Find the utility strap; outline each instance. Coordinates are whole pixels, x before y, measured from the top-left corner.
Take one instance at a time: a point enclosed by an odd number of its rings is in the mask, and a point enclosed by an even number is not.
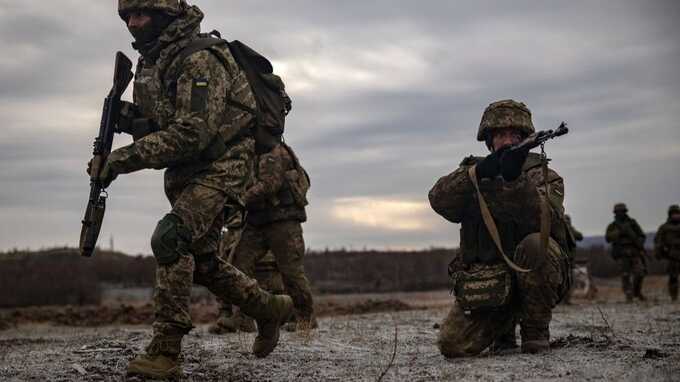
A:
[[[476,172],[476,165],[469,167],[468,174],[476,190],[481,213],[484,222],[498,250],[501,254],[503,259],[510,268],[520,273],[527,273],[532,270],[523,268],[514,263],[505,253],[502,247],[499,232],[491,214],[487,204],[480,190],[478,183]]]

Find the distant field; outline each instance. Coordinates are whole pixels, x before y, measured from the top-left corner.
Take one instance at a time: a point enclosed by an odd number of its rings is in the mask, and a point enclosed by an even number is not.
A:
[[[30,252],[15,251],[0,254],[0,308],[52,305],[95,305],[118,297],[122,300],[132,300],[137,297],[148,302],[155,272],[155,262],[152,256],[129,256],[122,253],[101,251],[89,259],[81,258],[75,249],[59,248],[49,250]],[[449,262],[455,253],[455,249],[431,249],[419,251],[335,251],[309,252],[305,259],[305,267],[316,294],[381,293],[407,291],[425,291],[449,288],[449,280],[446,270]],[[576,258],[589,261],[592,274],[598,277],[614,277],[618,275],[618,267],[602,247],[577,250]],[[649,257],[650,274],[664,273],[665,264]],[[197,299],[202,295],[198,289]]]

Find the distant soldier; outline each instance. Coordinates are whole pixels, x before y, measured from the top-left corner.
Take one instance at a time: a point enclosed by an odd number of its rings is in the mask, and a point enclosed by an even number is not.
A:
[[[569,238],[569,252],[571,263],[571,277],[574,281],[574,272],[575,264],[574,252],[576,248],[577,242],[582,241],[584,237],[581,232],[576,229],[575,228],[572,223],[571,218],[568,214],[564,214],[564,219],[566,226],[568,230]],[[573,290],[574,283],[569,290],[563,301],[563,303],[568,305],[571,304],[571,297]]]
[[[642,293],[643,281],[647,271],[644,247],[646,236],[636,220],[629,217],[627,206],[623,203],[618,203],[614,207],[615,220],[607,227],[605,240],[612,245],[611,255],[619,264],[622,275],[622,286],[627,302],[632,302],[634,297],[642,301],[647,300]]]
[[[668,265],[667,269],[669,276],[668,288],[672,301],[677,301],[678,297],[678,277],[680,274],[680,205],[671,205],[668,211],[668,218],[667,222],[660,226],[655,237],[655,249],[656,257],[660,259],[664,259],[668,260]]]
[[[257,266],[269,252],[273,255],[287,294],[292,297],[295,307],[295,322],[286,325],[286,329],[292,331],[298,327],[311,328],[319,327],[313,313],[313,299],[310,284],[304,272],[304,259],[305,247],[301,224],[307,220],[305,208],[307,204],[306,193],[309,187],[308,176],[291,147],[281,141],[271,150],[258,149],[255,183],[247,190],[245,198],[248,214],[245,228],[234,252],[233,264],[248,275],[255,276]],[[225,327],[238,325],[242,330],[251,327],[248,318],[235,313],[230,317],[228,305],[224,305],[216,326],[221,325]],[[270,277],[277,275],[270,273]]]
[[[552,310],[569,289],[569,257],[567,251],[567,234],[563,219],[564,186],[562,178],[537,154],[529,153],[528,149],[509,151],[509,146],[516,145],[535,131],[529,109],[522,103],[510,99],[489,104],[483,114],[477,137],[479,141],[485,142],[491,153],[485,157],[469,157],[464,159],[456,171],[439,179],[429,193],[431,207],[448,221],[462,224],[460,251],[448,267],[454,283],[455,303],[441,325],[438,343],[441,353],[447,357],[474,356],[487,348],[500,349],[516,347],[515,334],[516,323],[520,324],[523,353],[549,352],[549,326],[552,316]],[[495,221],[496,230],[489,228],[488,220]]]

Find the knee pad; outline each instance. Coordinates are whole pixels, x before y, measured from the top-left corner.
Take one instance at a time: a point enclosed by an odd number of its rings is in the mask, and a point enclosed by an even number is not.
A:
[[[153,254],[158,264],[163,265],[168,265],[174,263],[183,255],[189,255],[189,244],[191,241],[191,235],[188,229],[183,226],[180,218],[173,214],[168,214],[159,221],[151,239],[151,246]]]

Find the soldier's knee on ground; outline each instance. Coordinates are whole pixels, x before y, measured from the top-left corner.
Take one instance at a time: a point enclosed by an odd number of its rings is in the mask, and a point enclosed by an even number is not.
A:
[[[151,239],[151,245],[154,256],[160,265],[166,265],[175,263],[181,255],[189,255],[189,245],[191,241],[191,234],[187,228],[183,226],[181,219],[176,215],[172,214],[168,214],[159,221]]]
[[[494,338],[487,338],[482,327],[464,315],[460,307],[454,304],[441,325],[437,340],[437,345],[442,355],[448,358],[466,357],[478,355],[491,344]]]

